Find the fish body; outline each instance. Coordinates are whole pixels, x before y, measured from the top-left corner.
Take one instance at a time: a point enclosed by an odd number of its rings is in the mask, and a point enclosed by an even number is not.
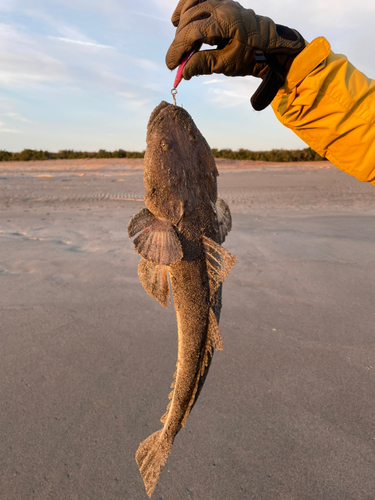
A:
[[[188,113],[182,108],[163,102],[151,114],[147,131],[147,146],[144,163],[145,208],[132,218],[128,226],[129,237],[137,236],[133,241],[136,250],[142,257],[138,270],[140,281],[148,293],[166,307],[169,297],[168,273],[170,278],[178,327],[178,361],[167,411],[161,419],[164,426],[141,443],[136,454],[136,460],[145,484],[147,494],[151,497],[170,452],[175,436],[184,425],[204,383],[212,357],[213,349],[222,349],[222,340],[218,325],[221,307],[221,295],[222,285],[236,258],[220,245],[231,228],[231,218],[229,208],[223,200],[217,198],[217,168],[210,148]]]

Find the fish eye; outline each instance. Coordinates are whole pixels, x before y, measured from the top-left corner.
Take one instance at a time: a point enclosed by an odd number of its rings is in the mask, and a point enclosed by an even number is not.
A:
[[[193,146],[194,144],[195,146],[196,140],[196,136],[194,134],[190,133],[189,136],[189,140]]]
[[[161,148],[165,151],[168,151],[171,147],[171,141],[165,138],[161,140],[160,144]]]

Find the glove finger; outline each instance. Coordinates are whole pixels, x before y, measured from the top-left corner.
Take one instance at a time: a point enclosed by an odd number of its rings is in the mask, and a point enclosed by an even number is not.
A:
[[[209,75],[213,73],[220,73],[224,72],[225,64],[220,50],[210,50],[206,51],[202,51],[194,54],[186,64],[183,69],[182,75],[185,80],[190,80],[193,76],[200,75]]]
[[[182,75],[184,79],[188,80],[192,77],[198,75],[208,75],[214,73],[221,73],[227,76],[243,76],[250,73],[246,70],[252,68],[256,62],[254,56],[253,49],[236,40],[231,40],[224,48],[220,49],[203,51],[195,53],[188,61],[183,68]]]
[[[177,27],[181,16],[181,12],[183,5],[189,1],[190,0],[180,0],[172,15],[171,20],[172,24],[176,27]]]
[[[177,27],[180,21],[181,16],[188,10],[193,7],[199,4],[208,1],[206,0],[180,0],[174,12],[173,12],[171,20],[173,25]]]
[[[211,18],[208,23],[206,19],[198,20],[188,24],[177,33],[166,55],[166,64],[169,69],[173,70],[180,64],[185,54],[194,48],[199,49],[204,42],[212,45],[219,44],[226,41],[229,37],[228,33],[223,31],[219,23]]]

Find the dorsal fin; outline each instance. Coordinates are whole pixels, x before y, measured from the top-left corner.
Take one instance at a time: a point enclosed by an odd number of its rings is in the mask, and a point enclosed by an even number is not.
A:
[[[219,226],[220,241],[222,244],[225,240],[225,238],[232,228],[232,219],[231,215],[230,210],[226,202],[222,198],[217,198],[216,204],[216,208]]]
[[[233,255],[223,247],[204,235],[202,240],[206,257],[207,270],[209,278],[210,296],[212,297],[219,287],[221,283],[223,283],[228,275],[236,260],[235,256]]]
[[[195,383],[195,387],[190,401],[182,421],[180,425],[184,426],[192,408],[194,405],[199,394],[198,390],[201,377],[204,377],[206,370],[210,363],[210,359],[213,355],[213,347],[219,350],[222,350],[222,340],[217,321],[216,317],[212,309],[210,307],[209,311],[208,324],[207,328],[208,328],[204,353],[203,357],[200,371],[196,379]]]
[[[167,266],[156,264],[141,258],[138,268],[138,275],[141,283],[148,294],[159,302],[163,307],[167,308],[168,306],[167,301],[170,300],[170,295],[167,272]]]
[[[181,260],[183,256],[181,244],[176,232],[171,222],[167,220],[154,219],[151,224],[147,227],[137,236],[133,242],[136,252],[140,254],[143,258],[156,264],[169,265],[173,264]]]
[[[170,387],[174,390],[169,394],[169,399],[172,399],[173,397],[174,391],[176,384],[177,370],[176,370],[173,376],[173,380],[174,379]],[[166,412],[160,419],[160,420],[164,425],[166,421],[168,416],[170,407],[171,405],[171,400],[166,410]],[[177,368],[178,366],[178,361],[176,364]]]
[[[204,376],[206,369],[213,354],[213,348],[219,350],[223,350],[223,343],[217,320],[213,310],[210,307],[209,311],[206,342],[205,348],[201,365],[200,371],[197,376],[193,393],[189,404],[182,421],[180,425],[184,426],[188,416],[195,402],[199,385],[200,378]],[[167,407],[166,412],[161,418],[160,421],[165,424],[172,404],[176,382],[175,380],[171,386],[173,389],[169,395],[170,402]],[[175,379],[177,376],[177,370],[174,375]]]

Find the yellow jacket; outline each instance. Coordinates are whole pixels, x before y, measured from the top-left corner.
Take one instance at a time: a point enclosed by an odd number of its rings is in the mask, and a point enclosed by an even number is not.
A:
[[[291,129],[313,149],[342,170],[362,181],[375,183],[375,81],[368,78],[351,64],[345,56],[332,53],[327,39],[320,37],[312,41],[295,59],[288,73],[287,80],[272,102],[272,108],[281,123]]]

